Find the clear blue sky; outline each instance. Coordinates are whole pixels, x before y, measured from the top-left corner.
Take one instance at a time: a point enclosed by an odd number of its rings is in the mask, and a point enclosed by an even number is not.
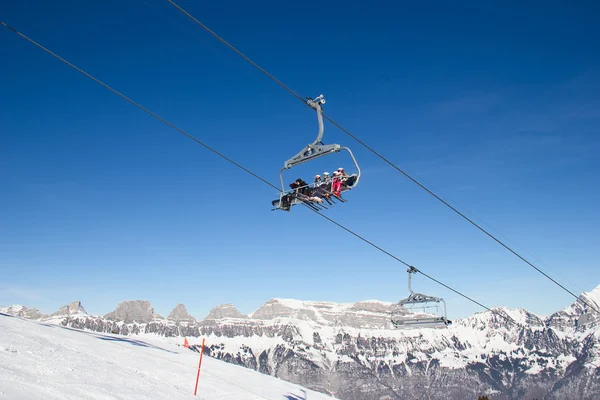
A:
[[[599,240],[600,62],[596,3],[559,6],[544,1],[504,7],[478,2],[391,5],[390,1],[355,5],[344,2],[301,3],[185,2],[183,7],[303,96],[326,95],[325,112],[462,210],[467,210],[545,263],[541,267],[577,293],[600,285]],[[304,208],[294,208],[291,213],[269,211],[275,191],[3,28],[1,29],[0,98],[0,304],[22,303],[49,313],[77,298],[94,315],[109,312],[122,300],[146,299],[164,316],[180,301],[199,319],[218,304],[233,303],[243,312],[251,312],[272,297],[349,302],[367,299],[397,301],[407,295],[405,267]],[[0,19],[274,183],[283,162],[316,137],[315,114],[164,1],[21,1],[2,5]],[[347,195],[349,201],[326,214],[431,275],[490,306],[522,307],[546,315],[573,302],[570,297],[329,123],[323,140],[350,146],[364,171],[359,187]],[[446,298],[451,319],[467,315],[480,309],[425,278],[416,277],[414,289]],[[286,175],[286,182],[352,164],[342,153],[294,169]]]

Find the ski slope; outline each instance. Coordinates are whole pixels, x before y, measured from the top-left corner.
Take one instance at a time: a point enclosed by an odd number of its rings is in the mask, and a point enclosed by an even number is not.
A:
[[[0,314],[0,399],[95,399],[216,399],[322,400],[333,398],[263,374],[207,357],[203,358],[197,396],[193,395],[199,358],[199,354],[182,347],[164,342],[153,343],[121,336],[77,330]]]

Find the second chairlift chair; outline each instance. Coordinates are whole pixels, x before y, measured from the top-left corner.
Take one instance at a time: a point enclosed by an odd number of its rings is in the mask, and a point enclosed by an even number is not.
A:
[[[429,327],[433,328],[442,327],[446,327],[452,323],[446,318],[446,306],[445,302],[442,298],[430,296],[413,292],[411,285],[411,275],[419,271],[411,265],[408,270],[408,287],[410,294],[407,298],[400,301],[392,312],[391,319],[392,324],[397,328],[416,328]],[[413,308],[423,308],[423,311],[428,308],[434,308],[438,309],[440,301],[443,305],[443,314],[438,316],[426,313],[420,314],[411,313],[406,307]]]

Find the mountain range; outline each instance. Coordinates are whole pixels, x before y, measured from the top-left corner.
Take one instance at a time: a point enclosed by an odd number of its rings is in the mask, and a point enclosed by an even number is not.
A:
[[[190,315],[181,303],[165,318],[155,313],[149,301],[124,301],[114,311],[103,316],[90,316],[78,300],[49,315],[23,306],[13,306],[0,309],[3,313],[81,329],[125,335],[154,335],[182,344],[185,336],[193,346],[206,337],[205,355],[249,368],[346,400],[383,400],[412,398],[450,400],[476,399],[483,394],[494,400],[572,399],[591,400],[600,398],[600,316],[585,303],[600,310],[600,285],[592,291],[584,293],[570,306],[543,319],[523,309],[497,308],[457,320],[448,328],[393,329],[388,319],[395,304],[373,300],[344,304],[283,299],[271,299],[250,315],[243,315],[231,303],[215,307],[201,322]]]

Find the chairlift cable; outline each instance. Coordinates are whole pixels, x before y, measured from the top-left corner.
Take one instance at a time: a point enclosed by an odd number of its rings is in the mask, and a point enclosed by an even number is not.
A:
[[[279,188],[258,175],[217,151],[200,140],[159,116],[103,82],[59,56],[53,52],[10,26],[1,20],[0,24],[37,47],[99,84],[163,123],[182,134],[236,166],[274,189],[279,190]],[[304,204],[308,208],[329,221],[397,261],[405,265],[411,267],[409,264],[348,228]],[[522,326],[511,318],[488,307],[455,289],[428,275],[419,270],[421,274],[451,290],[466,299],[518,326]]]
[[[514,255],[551,281],[566,292],[576,299],[582,298],[560,283],[538,267],[518,253],[499,239],[461,212],[410,175],[378,152],[323,113],[323,118],[327,120],[343,132],[352,138],[393,168],[395,169],[453,211],[484,233]],[[305,100],[275,77],[218,35],[182,8],[172,0],[166,0],[212,35],[246,60],[270,78],[287,91],[300,100],[306,105]],[[599,314],[600,310],[584,301],[584,303]]]
[[[119,96],[152,116],[172,128],[203,146],[207,149],[211,151],[260,180],[276,189],[278,188],[266,180],[250,171],[246,168],[207,145],[203,142],[196,138],[154,113],[98,79],[74,65],[28,37],[24,35],[0,20],[0,24],[17,34],[61,61]]]
[[[470,297],[458,291],[418,269],[385,250],[374,243],[365,238],[346,227],[340,224],[336,221],[323,214],[319,213],[319,215],[353,235],[363,241],[380,251],[397,261],[401,263],[410,268],[411,267],[415,268],[419,273],[433,281],[441,285],[466,299],[474,303],[487,310],[495,313],[495,311],[486,306]],[[511,321],[518,325],[511,317]],[[498,315],[502,315],[504,317],[503,315],[498,313]]]
[[[222,38],[203,24],[173,1],[167,0],[170,3],[193,21],[201,26],[212,35],[228,47],[250,63],[270,78],[295,97],[301,101],[305,104],[305,99],[296,93],[286,85],[280,81],[253,61]]]

